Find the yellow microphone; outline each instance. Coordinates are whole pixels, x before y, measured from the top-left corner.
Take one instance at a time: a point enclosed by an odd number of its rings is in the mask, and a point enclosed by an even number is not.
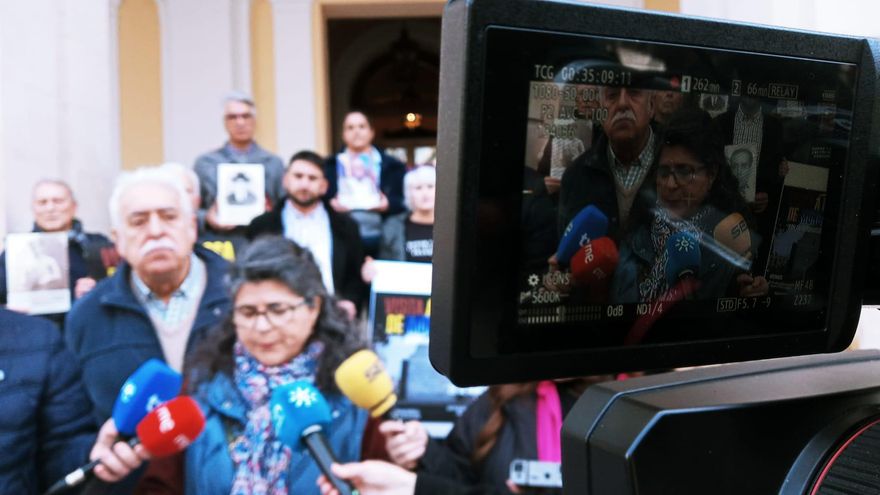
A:
[[[342,362],[335,372],[335,382],[344,395],[350,399],[355,405],[368,411],[372,417],[377,418],[384,415],[392,407],[396,404],[397,398],[392,380],[378,356],[373,352],[367,349],[358,351]]]

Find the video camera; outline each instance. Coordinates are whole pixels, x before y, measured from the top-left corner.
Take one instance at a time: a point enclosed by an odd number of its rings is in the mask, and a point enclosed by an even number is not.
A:
[[[873,40],[579,4],[528,0],[451,1],[445,9],[442,34],[437,201],[430,354],[433,365],[459,386],[512,382],[800,356],[844,350],[853,339],[864,295],[880,293],[864,284],[875,205],[878,148],[877,62],[880,46]],[[876,352],[780,359],[653,376],[591,387],[569,414],[563,432],[563,473],[566,493],[803,493],[827,476],[843,447],[869,432],[880,407]],[[783,485],[795,471],[804,483]]]

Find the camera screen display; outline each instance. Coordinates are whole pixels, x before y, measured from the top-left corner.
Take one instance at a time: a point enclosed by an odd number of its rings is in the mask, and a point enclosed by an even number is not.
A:
[[[493,338],[475,334],[471,350],[477,355],[608,348],[816,332],[825,329],[836,232],[848,151],[858,68],[854,64],[625,39],[490,27],[486,34],[478,220],[480,276],[506,280],[504,294],[480,296],[487,301],[498,296],[505,317]],[[497,239],[518,239],[499,253]]]

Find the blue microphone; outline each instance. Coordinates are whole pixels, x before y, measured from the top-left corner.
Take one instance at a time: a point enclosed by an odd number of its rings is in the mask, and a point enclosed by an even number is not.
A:
[[[182,376],[158,359],[150,359],[142,364],[124,383],[117,397],[112,413],[112,418],[121,437],[130,437],[136,435],[136,426],[145,416],[157,406],[178,396],[182,386]]]
[[[603,212],[593,205],[589,205],[584,208],[570,221],[563,234],[557,249],[556,256],[558,263],[563,266],[567,266],[571,258],[579,249],[590,241],[607,235],[608,229],[608,218]]]
[[[666,276],[667,284],[670,288],[675,286],[679,281],[688,280],[695,280],[699,276],[699,272],[701,261],[701,253],[699,239],[690,233],[681,231],[669,236],[666,243],[667,260],[666,267]]]
[[[313,457],[324,476],[331,482],[341,495],[351,495],[355,493],[350,485],[333,474],[330,467],[337,460],[323,432],[331,422],[331,411],[324,397],[310,382],[300,380],[276,388],[273,392],[270,401],[270,408],[274,430],[280,441],[298,452],[305,446]]]
[[[137,438],[137,425],[156,407],[178,396],[182,386],[182,376],[160,360],[150,359],[144,363],[130,375],[121,388],[114,405],[112,416],[120,438],[130,440],[129,444],[133,446],[140,442]],[[54,495],[81,484],[89,478],[101,460],[95,459],[67,475],[52,486],[44,495]]]

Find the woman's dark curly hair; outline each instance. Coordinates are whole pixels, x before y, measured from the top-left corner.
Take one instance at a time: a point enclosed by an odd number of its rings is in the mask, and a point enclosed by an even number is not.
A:
[[[314,327],[313,332],[306,345],[319,341],[325,345],[319,360],[316,376],[316,386],[323,391],[339,392],[332,375],[339,364],[354,352],[364,347],[358,332],[349,322],[346,316],[337,306],[337,299],[328,293],[323,283],[321,274],[310,251],[280,236],[265,236],[257,239],[246,248],[233,265],[228,276],[228,286],[234,300],[242,286],[247,283],[267,281],[277,281],[313,305],[320,300],[320,313]],[[192,392],[219,372],[232,376],[235,365],[233,346],[237,339],[231,311],[222,324],[216,328],[199,344],[187,369],[188,389]]]
[[[707,195],[706,202],[721,211],[730,213],[737,212],[743,215],[748,220],[752,219],[746,202],[739,192],[739,184],[724,156],[724,141],[719,130],[706,111],[691,109],[683,109],[672,116],[662,137],[662,147],[679,146],[687,150],[706,166],[709,173],[715,177],[712,187]]]

